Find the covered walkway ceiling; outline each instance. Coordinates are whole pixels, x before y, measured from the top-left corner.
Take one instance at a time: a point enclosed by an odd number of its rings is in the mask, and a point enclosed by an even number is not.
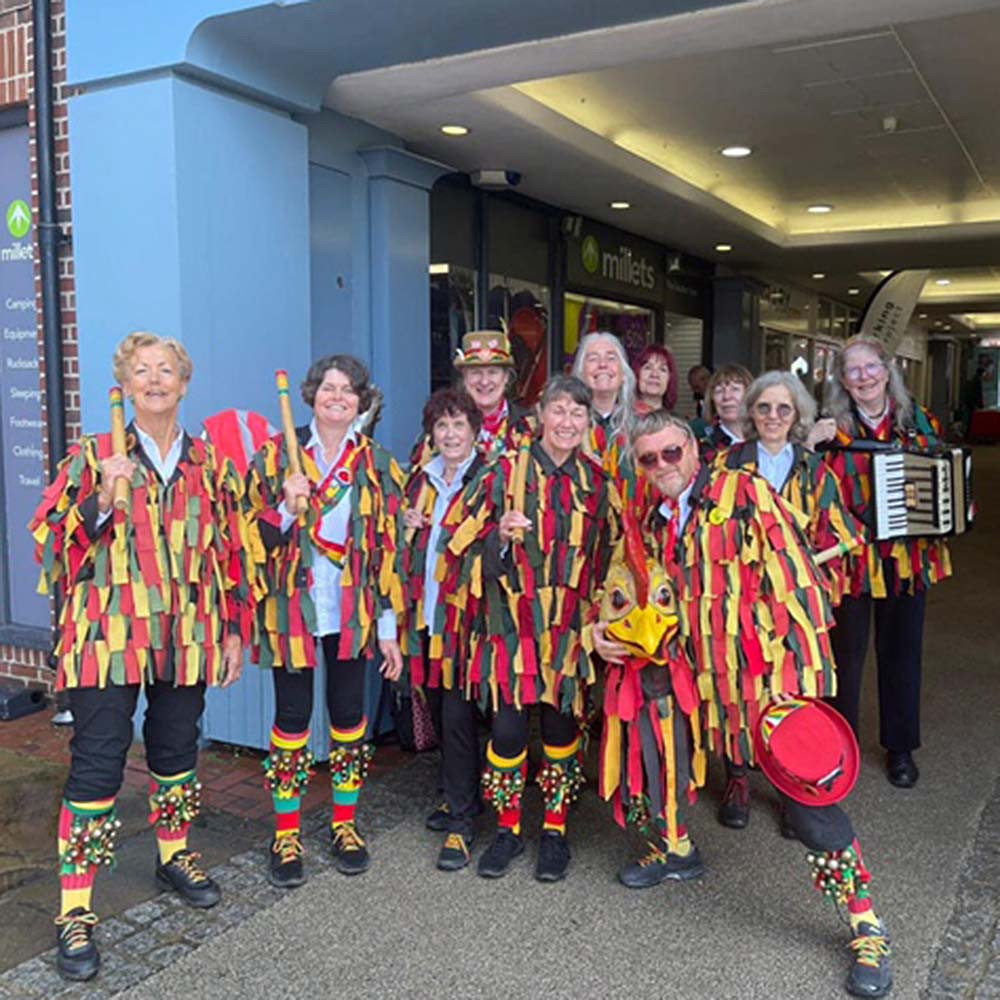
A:
[[[737,267],[795,275],[804,283],[846,299],[849,287],[866,288],[881,270],[918,265],[936,269],[928,286],[928,322],[950,314],[1000,311],[1000,244],[1000,71],[1000,1],[952,0],[946,6],[925,0],[760,0],[433,59],[339,75],[328,89],[327,104],[398,133],[416,150],[467,171],[498,167],[521,172],[524,193]],[[742,143],[754,150],[746,159],[727,159],[719,150]],[[467,125],[470,134],[457,139],[441,134],[441,124]],[[816,204],[833,206],[824,216],[807,211]],[[720,242],[735,248],[723,258],[713,248]],[[628,201],[632,208],[614,212],[611,201]]]

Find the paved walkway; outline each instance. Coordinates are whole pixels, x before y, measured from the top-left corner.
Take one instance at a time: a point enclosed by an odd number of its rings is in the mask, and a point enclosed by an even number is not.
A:
[[[753,819],[747,832],[726,831],[713,821],[718,788],[707,789],[695,810],[692,830],[710,870],[702,881],[631,893],[616,883],[614,873],[634,848],[590,789],[572,817],[573,868],[565,883],[541,886],[531,878],[539,811],[536,791],[527,800],[528,856],[499,883],[479,879],[470,871],[447,876],[432,868],[439,839],[421,826],[434,789],[434,760],[425,756],[383,771],[364,793],[360,816],[375,855],[371,872],[349,880],[332,871],[324,852],[325,810],[308,816],[308,885],[282,896],[264,878],[264,835],[213,870],[227,894],[224,904],[209,913],[193,912],[162,896],[125,910],[99,927],[106,969],[89,990],[60,983],[49,951],[0,975],[0,1000],[60,996],[154,998],[324,994],[389,997],[602,997],[836,998],[847,967],[847,930],[809,885],[803,849],[778,837],[773,797],[755,774]],[[874,730],[873,683],[867,684],[863,773],[849,805],[875,875],[874,892],[894,938],[897,999],[1000,998],[1000,944],[997,907],[1000,896],[1000,660],[996,638],[1000,568],[1000,450],[981,449],[977,455],[977,492],[983,509],[977,529],[954,545],[957,578],[931,592],[926,639],[925,726],[921,781],[913,791],[894,790],[885,780]],[[479,849],[491,833],[485,823]]]

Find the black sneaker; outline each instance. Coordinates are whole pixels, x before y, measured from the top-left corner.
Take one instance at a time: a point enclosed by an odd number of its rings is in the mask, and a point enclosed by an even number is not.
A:
[[[642,858],[623,868],[619,873],[619,880],[627,887],[637,889],[652,887],[668,880],[689,880],[701,877],[706,870],[696,846],[686,857],[666,852],[656,845],[650,843],[650,851]]]
[[[357,829],[354,820],[334,826],[332,832],[332,854],[337,871],[348,876],[362,874],[370,868],[371,859],[364,840]]]
[[[448,835],[439,853],[437,861],[437,869],[444,871],[457,871],[463,869],[470,863],[473,837],[453,832]]]
[[[273,838],[269,853],[269,865],[268,882],[277,888],[288,889],[300,886],[305,882],[304,868],[302,858],[304,851],[299,834],[295,833]]]
[[[748,825],[750,814],[750,798],[748,777],[744,776],[732,777],[728,779],[718,813],[718,820],[720,824],[732,829],[743,829]]]
[[[426,829],[436,832],[447,832],[450,818],[450,811],[446,802],[441,802],[428,814],[425,820]]]
[[[479,860],[477,867],[477,872],[479,876],[487,878],[499,878],[505,875],[514,859],[524,852],[523,838],[506,828],[501,828],[498,832],[495,840]]]
[[[211,908],[221,900],[221,889],[199,866],[200,854],[186,849],[175,853],[166,864],[158,864],[156,870],[156,881],[163,891],[176,891],[187,904],[195,908]]]
[[[854,960],[846,984],[847,991],[856,997],[882,997],[890,991],[892,984],[892,973],[890,961],[890,946],[884,924],[865,921],[859,925],[855,936],[850,943],[850,947],[854,954]]]
[[[59,929],[57,935],[57,966],[60,973],[64,978],[75,981],[88,981],[96,975],[100,967],[100,954],[93,940],[93,933],[98,921],[97,915],[85,907],[77,907],[67,914],[56,918],[55,923]]]
[[[536,880],[544,882],[553,882],[560,881],[566,876],[571,856],[565,835],[554,830],[546,830],[542,833],[535,873]]]

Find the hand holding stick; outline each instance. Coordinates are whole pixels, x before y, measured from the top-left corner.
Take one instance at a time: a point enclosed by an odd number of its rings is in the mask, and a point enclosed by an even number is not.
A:
[[[846,555],[860,547],[864,544],[865,539],[862,535],[853,537],[848,543],[839,543],[815,554],[814,559],[817,565],[822,565],[830,561],[835,558]]]
[[[289,394],[289,382],[286,370],[277,370],[275,374],[281,412],[282,426],[288,458],[288,475],[300,475],[302,471],[299,453],[299,448]],[[295,513],[298,517],[306,512],[308,504],[307,497],[300,494],[297,499]]]

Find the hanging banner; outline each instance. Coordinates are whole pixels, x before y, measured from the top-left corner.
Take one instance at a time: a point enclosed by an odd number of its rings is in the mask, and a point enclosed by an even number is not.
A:
[[[877,287],[866,305],[859,323],[859,334],[879,339],[886,347],[890,354],[894,354],[907,332],[907,328],[929,274],[929,270],[905,270],[892,273]]]
[[[49,628],[49,599],[35,593],[33,543],[26,527],[46,483],[34,278],[34,254],[28,133],[27,125],[0,130],[0,238],[0,439],[0,482],[3,494],[3,521],[0,536],[3,542],[2,573],[8,591],[6,610],[0,604],[0,623],[18,626]]]

